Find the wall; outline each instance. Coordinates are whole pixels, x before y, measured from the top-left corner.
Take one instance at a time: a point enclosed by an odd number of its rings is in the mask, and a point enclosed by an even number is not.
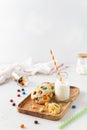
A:
[[[35,61],[46,61],[50,60],[50,58],[49,49],[52,48],[54,52],[56,59],[62,61],[71,63],[75,63],[76,61],[76,57],[77,53],[82,52],[86,52],[87,54],[87,1],[85,0],[71,0],[73,1],[67,0],[1,0],[0,3],[0,63],[6,63],[10,62],[21,61],[31,56],[34,60]]]

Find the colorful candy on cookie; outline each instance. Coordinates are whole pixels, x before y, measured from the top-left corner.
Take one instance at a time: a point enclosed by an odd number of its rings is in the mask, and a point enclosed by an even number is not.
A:
[[[60,105],[59,105],[56,103],[48,103],[48,108],[49,112],[53,114],[57,114],[60,113]]]
[[[45,104],[45,102],[49,102],[52,98],[54,95],[54,84],[52,83],[45,82],[35,88],[31,94],[31,99],[35,100],[36,103],[41,104]]]

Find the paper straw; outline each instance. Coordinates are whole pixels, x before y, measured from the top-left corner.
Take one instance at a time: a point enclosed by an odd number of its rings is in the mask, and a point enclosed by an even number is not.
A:
[[[61,81],[62,81],[62,77],[60,76],[60,72],[58,71],[58,67],[54,58],[54,56],[52,50],[50,50],[50,54],[52,55],[52,59],[54,63],[55,69],[56,67],[57,74],[60,80]]]
[[[57,127],[60,129],[62,129],[63,128],[71,122],[73,121],[80,116],[86,112],[87,112],[87,107],[84,108],[78,112],[76,113],[72,116],[63,122]]]

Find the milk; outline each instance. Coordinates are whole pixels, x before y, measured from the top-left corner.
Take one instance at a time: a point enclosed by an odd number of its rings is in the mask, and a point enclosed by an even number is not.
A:
[[[69,99],[70,93],[70,87],[68,82],[66,81],[64,81],[60,82],[58,78],[55,83],[55,97],[57,101],[67,101]]]

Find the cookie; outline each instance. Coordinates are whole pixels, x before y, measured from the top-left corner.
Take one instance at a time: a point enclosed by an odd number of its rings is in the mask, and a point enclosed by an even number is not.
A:
[[[60,113],[60,105],[59,105],[56,103],[48,103],[48,108],[49,112],[53,114],[57,114]]]
[[[54,84],[49,82],[45,82],[35,88],[33,92],[31,94],[31,99],[35,100],[36,103],[41,104],[45,104],[45,103],[50,101],[54,95]]]

